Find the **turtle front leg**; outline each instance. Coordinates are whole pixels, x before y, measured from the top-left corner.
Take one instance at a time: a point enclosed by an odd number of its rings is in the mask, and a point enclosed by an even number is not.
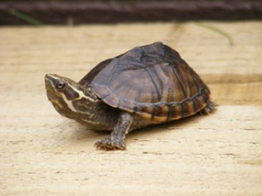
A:
[[[97,149],[110,150],[125,150],[126,148],[125,141],[124,143],[125,135],[128,133],[133,120],[133,118],[132,114],[125,112],[121,112],[117,121],[116,125],[115,125],[110,137],[108,138],[103,139],[99,140],[95,143],[95,145]]]

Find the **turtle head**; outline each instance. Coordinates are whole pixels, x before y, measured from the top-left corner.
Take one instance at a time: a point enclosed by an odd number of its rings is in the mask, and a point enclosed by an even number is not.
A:
[[[88,109],[89,111],[90,105],[91,107],[95,101],[96,103],[98,99],[95,94],[91,92],[91,89],[85,87],[79,84],[68,78],[64,77],[54,74],[46,74],[45,77],[45,82],[46,90],[48,98],[52,103],[55,108],[60,114],[69,118],[78,118],[79,116],[89,114]]]

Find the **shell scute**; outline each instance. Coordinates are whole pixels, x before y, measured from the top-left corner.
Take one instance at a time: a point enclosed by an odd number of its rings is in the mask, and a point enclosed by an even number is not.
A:
[[[169,108],[166,104],[158,104],[160,105],[155,105],[153,111],[151,118],[152,119],[156,118],[157,117],[164,117],[167,121]]]

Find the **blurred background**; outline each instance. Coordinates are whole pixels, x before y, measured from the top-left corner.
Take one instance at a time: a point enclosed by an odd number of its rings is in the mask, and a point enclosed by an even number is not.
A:
[[[61,24],[65,25],[66,24],[72,25],[76,24],[97,23],[133,22],[165,21],[182,20],[182,21],[189,20],[247,20],[262,19],[262,0],[141,0],[58,0],[1,0],[0,5],[0,25],[24,25]]]

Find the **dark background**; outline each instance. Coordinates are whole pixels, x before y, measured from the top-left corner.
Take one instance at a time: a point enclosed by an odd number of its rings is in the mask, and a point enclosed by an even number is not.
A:
[[[262,0],[98,0],[49,0],[45,1],[33,0],[0,0],[0,25],[22,25],[61,24],[72,24],[99,23],[137,22],[166,21],[209,20],[253,20],[262,19]]]

